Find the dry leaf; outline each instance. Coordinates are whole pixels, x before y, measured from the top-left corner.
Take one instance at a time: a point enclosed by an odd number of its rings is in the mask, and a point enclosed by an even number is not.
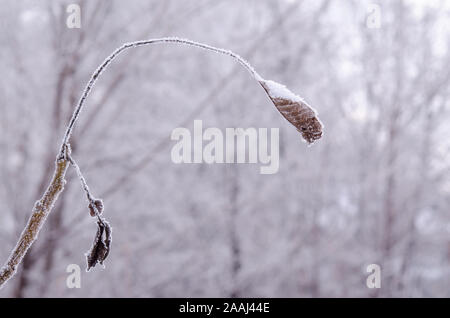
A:
[[[110,251],[111,235],[111,229],[107,221],[101,220],[100,219],[97,223],[98,226],[96,235],[94,239],[93,245],[91,249],[87,255],[87,267],[88,265],[87,272],[98,263],[102,265],[104,261],[108,256]],[[103,239],[103,234],[105,234],[105,239]]]
[[[317,116],[317,112],[311,107],[301,98],[282,85],[273,81],[265,80],[261,80],[260,83],[278,110],[290,123],[296,127],[306,141],[310,144],[321,138],[323,126]]]

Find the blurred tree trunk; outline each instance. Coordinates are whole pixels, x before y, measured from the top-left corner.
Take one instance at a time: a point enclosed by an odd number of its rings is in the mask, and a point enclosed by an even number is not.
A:
[[[239,241],[238,229],[239,207],[238,202],[240,187],[239,188],[238,167],[232,164],[228,170],[230,174],[230,178],[229,182],[230,186],[229,195],[230,205],[229,228],[229,232],[231,256],[231,276],[232,288],[229,296],[232,298],[237,298],[242,297],[239,279],[239,275],[242,265],[240,239]]]

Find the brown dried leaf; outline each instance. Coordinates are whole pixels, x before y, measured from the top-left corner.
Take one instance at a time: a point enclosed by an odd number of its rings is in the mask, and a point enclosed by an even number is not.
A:
[[[110,226],[108,222],[99,220],[97,223],[98,226],[96,235],[94,239],[93,245],[91,249],[87,255],[87,261],[88,271],[98,263],[102,265],[104,261],[108,256],[110,251],[111,235],[111,230]],[[103,239],[103,234],[105,234],[105,239]]]
[[[323,126],[317,116],[317,113],[304,101],[299,97],[291,92],[284,86],[272,81],[261,80],[260,83],[278,110],[283,116],[286,119],[300,132],[305,140],[310,144],[321,138]]]

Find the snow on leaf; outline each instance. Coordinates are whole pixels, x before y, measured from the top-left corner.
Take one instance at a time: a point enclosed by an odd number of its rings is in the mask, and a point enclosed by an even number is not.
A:
[[[300,132],[307,143],[311,144],[322,137],[323,125],[317,116],[317,112],[310,106],[299,96],[295,94],[283,85],[270,80],[260,80],[259,82],[262,86],[280,113]]]

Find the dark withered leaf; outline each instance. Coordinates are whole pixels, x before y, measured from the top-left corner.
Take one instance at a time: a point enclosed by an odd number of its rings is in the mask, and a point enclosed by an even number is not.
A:
[[[87,260],[88,272],[92,268],[96,266],[97,263],[102,264],[109,254],[111,241],[111,230],[110,226],[108,222],[99,220],[97,223],[98,227],[91,250],[87,253]]]

